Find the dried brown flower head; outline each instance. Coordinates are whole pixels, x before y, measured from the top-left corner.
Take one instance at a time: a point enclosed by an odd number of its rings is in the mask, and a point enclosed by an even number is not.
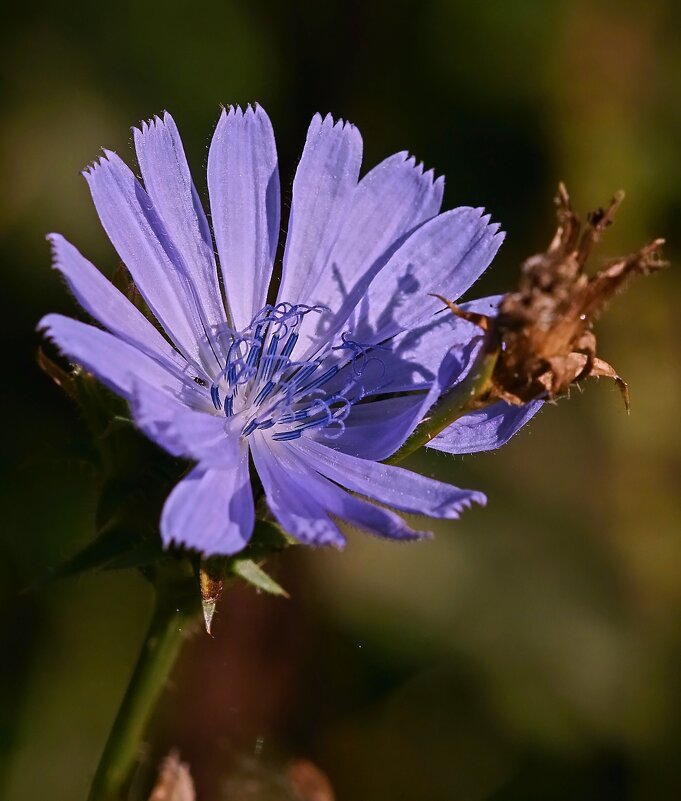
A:
[[[632,275],[648,273],[667,265],[657,257],[664,240],[658,238],[631,255],[615,260],[590,278],[585,271],[586,262],[605,229],[610,225],[623,198],[623,193],[616,194],[608,207],[589,214],[585,223],[573,212],[565,185],[560,183],[556,199],[558,228],[547,250],[529,258],[523,263],[518,288],[507,294],[502,301],[496,319],[463,311],[443,298],[453,312],[481,326],[487,333],[487,350],[498,355],[484,399],[487,403],[499,399],[518,405],[539,398],[554,399],[566,393],[570,387],[590,377],[606,376],[617,382],[628,408],[627,385],[611,365],[597,356],[597,343],[592,327],[610,299]]]

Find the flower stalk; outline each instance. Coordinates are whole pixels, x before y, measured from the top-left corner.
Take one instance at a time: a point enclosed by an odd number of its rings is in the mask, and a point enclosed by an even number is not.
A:
[[[155,608],[145,640],[102,756],[87,801],[121,801],[139,753],[139,746],[148,723],[186,638],[194,628],[194,622],[199,619],[201,612],[194,580],[185,580],[158,587]]]

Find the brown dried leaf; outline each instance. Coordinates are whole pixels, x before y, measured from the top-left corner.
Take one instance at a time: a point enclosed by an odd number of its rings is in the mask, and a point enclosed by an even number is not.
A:
[[[628,406],[627,386],[611,366],[596,356],[596,338],[591,328],[611,298],[631,275],[648,273],[667,265],[656,256],[664,240],[658,238],[633,254],[613,262],[593,277],[586,276],[585,266],[593,247],[613,220],[616,211],[623,199],[623,193],[616,194],[609,206],[589,215],[583,224],[571,208],[567,191],[562,183],[556,197],[558,229],[546,252],[530,257],[522,266],[518,288],[504,297],[490,335],[496,338],[500,352],[492,379],[491,399],[501,399],[514,404],[521,404],[542,397],[552,400],[566,393],[570,386],[590,377],[607,376],[616,381]]]

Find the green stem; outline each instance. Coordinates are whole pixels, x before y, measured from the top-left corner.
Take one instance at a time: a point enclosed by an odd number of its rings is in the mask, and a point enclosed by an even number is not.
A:
[[[429,414],[397,451],[385,461],[389,464],[396,464],[426,444],[434,437],[462,416],[476,407],[477,402],[483,398],[488,389],[499,353],[498,349],[488,342],[482,347],[473,365],[464,379],[440,397],[430,410]]]
[[[103,753],[87,801],[121,801],[123,791],[138,757],[139,745],[150,717],[161,694],[184,641],[200,611],[195,598],[198,594],[194,583],[189,581],[190,587],[186,583],[159,587],[155,610],[139,657]]]

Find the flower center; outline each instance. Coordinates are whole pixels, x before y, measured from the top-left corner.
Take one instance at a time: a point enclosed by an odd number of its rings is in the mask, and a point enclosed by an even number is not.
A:
[[[342,363],[328,359],[331,348],[327,345],[311,359],[300,361],[292,358],[302,321],[307,314],[323,312],[325,307],[280,303],[275,306],[265,306],[242,332],[227,330],[219,337],[225,354],[224,367],[211,385],[210,392],[216,410],[222,410],[228,418],[240,414],[245,417],[241,435],[247,437],[257,430],[275,429],[271,435],[273,440],[291,440],[300,437],[305,430],[313,428],[332,429],[326,436],[340,436],[351,407],[359,398],[350,399],[347,394],[358,384],[353,375],[345,386],[339,387],[337,381],[332,391],[327,385],[340,372]],[[345,338],[343,348],[349,347]],[[352,348],[360,348],[353,342]]]

